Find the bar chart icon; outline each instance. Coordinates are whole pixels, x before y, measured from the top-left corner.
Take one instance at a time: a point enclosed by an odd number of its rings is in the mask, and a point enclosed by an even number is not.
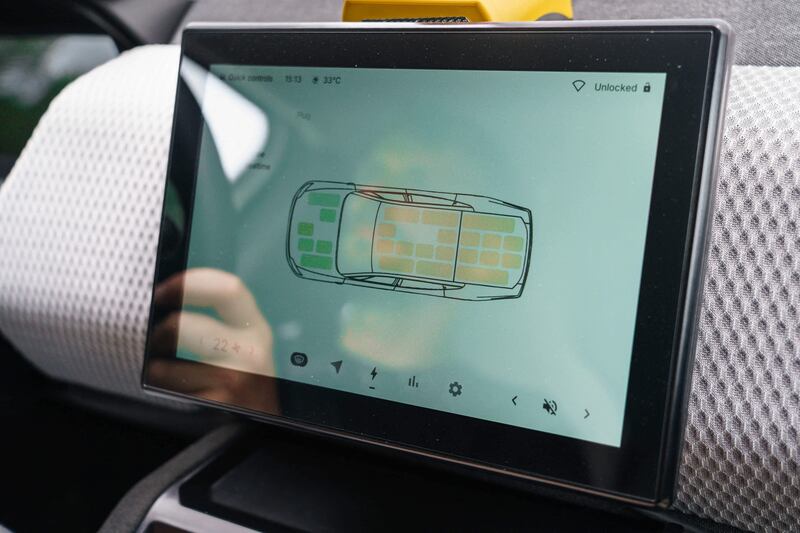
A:
[[[419,386],[419,381],[416,380],[416,376],[412,376],[412,377],[408,379],[408,386],[412,388],[418,388]]]

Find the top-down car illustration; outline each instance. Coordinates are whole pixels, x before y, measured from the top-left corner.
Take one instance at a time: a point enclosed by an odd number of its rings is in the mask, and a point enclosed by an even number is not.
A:
[[[483,196],[319,181],[305,183],[295,195],[290,211],[287,244],[287,259],[294,273],[302,278],[437,296],[463,300],[485,300],[515,298],[521,296],[529,267],[531,244],[531,214],[528,209]]]

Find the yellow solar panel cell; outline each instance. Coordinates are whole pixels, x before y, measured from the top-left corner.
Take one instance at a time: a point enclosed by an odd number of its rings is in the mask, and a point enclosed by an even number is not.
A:
[[[459,252],[459,262],[462,263],[473,264],[478,262],[478,251],[473,249],[461,249]]]
[[[450,227],[456,227],[459,220],[459,213],[453,211],[437,210],[427,210],[423,212],[422,219],[423,223],[429,225],[434,225]]]
[[[513,236],[505,236],[503,240],[503,249],[510,251],[518,252],[522,251],[524,243],[523,239],[521,237]]]
[[[499,253],[491,251],[485,251],[480,254],[480,264],[488,266],[498,266],[500,257]]]
[[[443,229],[439,229],[437,237],[437,242],[441,244],[445,244],[454,245],[457,239],[457,233],[455,230]]]
[[[519,269],[522,264],[522,257],[517,254],[503,254],[502,259],[502,263],[503,267],[511,269]]]
[[[404,241],[400,241],[396,243],[395,248],[397,254],[407,256],[412,256],[414,253],[414,244],[410,242]]]
[[[396,226],[393,224],[380,223],[377,227],[377,234],[382,237],[386,237],[390,238],[396,236]]]
[[[383,270],[393,272],[408,274],[413,273],[414,261],[410,259],[391,256],[381,256],[379,259],[379,267]]]
[[[455,256],[455,248],[448,246],[436,246],[436,259],[443,261],[452,261]]]
[[[483,242],[482,247],[487,248],[495,249],[500,248],[501,243],[502,239],[500,235],[489,233],[484,234],[482,240]]]
[[[394,243],[392,240],[382,239],[377,241],[376,246],[376,252],[380,254],[389,254],[393,253],[394,249]]]
[[[464,228],[483,231],[491,231],[503,233],[511,233],[515,230],[516,219],[511,217],[491,215],[475,214],[464,214],[462,225]]]
[[[416,208],[391,206],[385,208],[384,215],[384,219],[391,222],[418,223],[420,218],[420,210]]]
[[[494,285],[505,286],[508,282],[508,274],[506,270],[472,267],[459,265],[456,270],[456,281],[460,281],[468,283],[473,283]]]
[[[471,246],[476,247],[480,245],[480,234],[475,232],[462,231],[460,240],[460,244],[464,246]]]
[[[417,275],[442,279],[450,279],[452,275],[452,265],[453,264],[421,260],[416,262],[416,271]]]
[[[429,244],[416,244],[416,256],[419,258],[429,259],[433,257],[434,251],[434,246]]]

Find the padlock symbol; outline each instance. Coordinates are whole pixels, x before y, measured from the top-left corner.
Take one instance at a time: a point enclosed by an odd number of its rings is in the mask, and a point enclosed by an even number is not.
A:
[[[647,93],[651,91],[651,86],[649,82],[647,83],[645,83],[643,88],[643,92]]]

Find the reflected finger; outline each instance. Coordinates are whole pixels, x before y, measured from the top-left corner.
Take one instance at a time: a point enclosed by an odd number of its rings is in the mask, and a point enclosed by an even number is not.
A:
[[[225,322],[236,327],[245,327],[263,325],[267,325],[251,292],[238,277],[230,273],[210,268],[198,268],[188,270],[173,276],[158,286],[154,297],[159,304],[176,306],[181,303],[185,306],[213,307]]]

